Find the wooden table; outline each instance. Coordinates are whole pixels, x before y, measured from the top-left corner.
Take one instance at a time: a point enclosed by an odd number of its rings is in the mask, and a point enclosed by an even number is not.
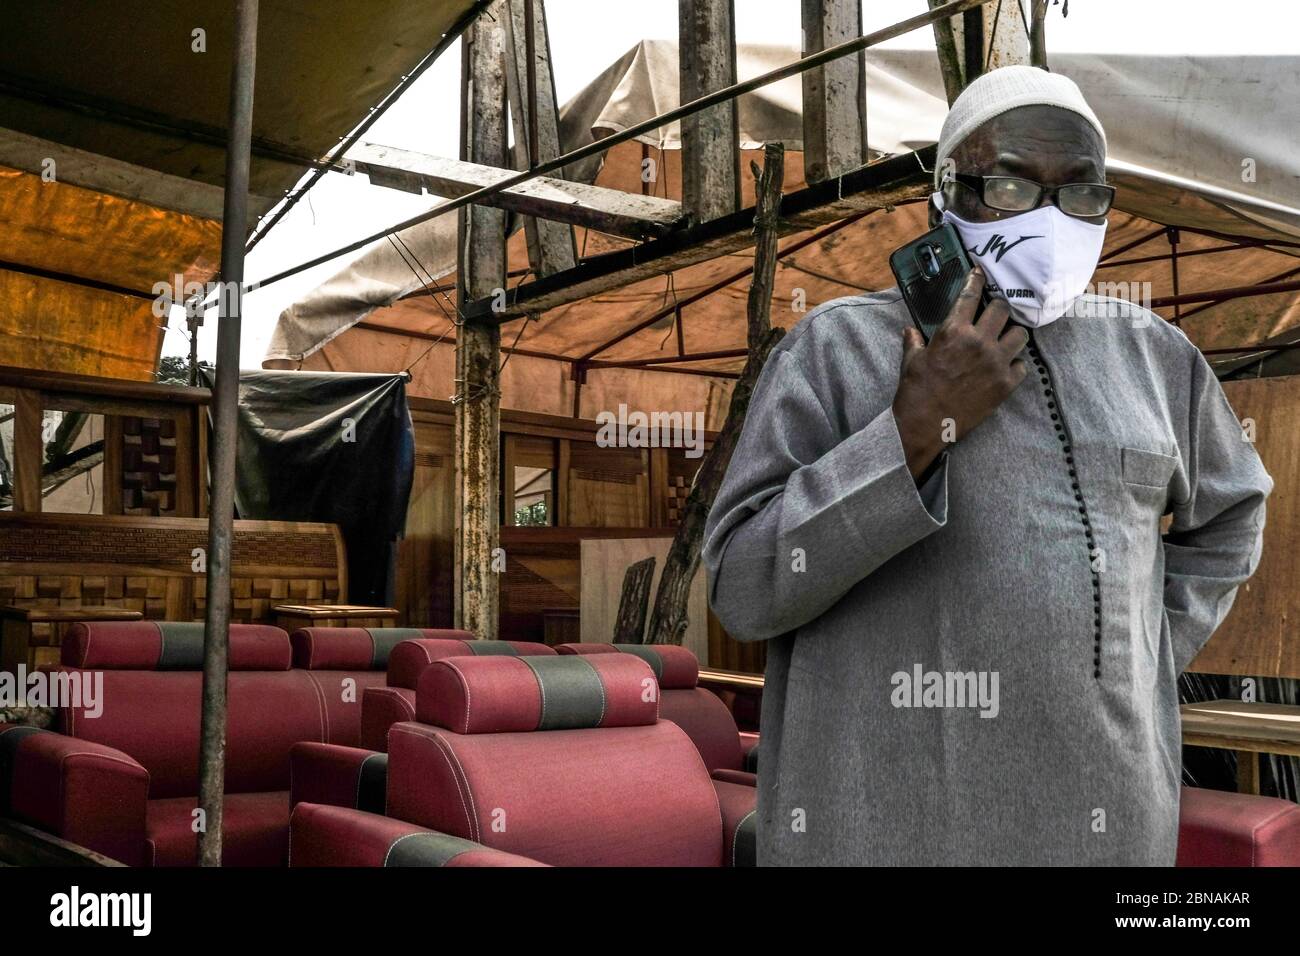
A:
[[[272,608],[276,624],[290,633],[300,628],[311,627],[356,627],[369,628],[392,627],[397,625],[398,612],[396,608],[346,605],[277,605]]]
[[[1300,756],[1300,705],[1293,705],[1232,700],[1217,700],[1203,703],[1189,703],[1181,705],[1183,741],[1186,745],[1236,750],[1238,762],[1238,791],[1257,795],[1260,791],[1259,753]]]
[[[134,621],[144,618],[140,611],[110,606],[34,607],[0,606],[0,670],[12,672],[18,663],[24,663],[29,670],[41,665],[59,663],[62,640],[67,625],[79,622]]]

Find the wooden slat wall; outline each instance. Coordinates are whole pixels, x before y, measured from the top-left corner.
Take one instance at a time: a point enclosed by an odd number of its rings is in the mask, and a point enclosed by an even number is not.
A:
[[[207,523],[204,519],[128,517],[0,512],[0,604],[30,607],[113,606],[139,610],[149,619],[187,621],[203,619],[206,577],[194,567],[194,548],[207,549]],[[346,567],[341,536],[335,525],[285,522],[236,521],[233,550],[232,587],[234,594],[234,619],[243,622],[272,622],[271,606],[282,603],[325,604],[346,601]]]
[[[1225,382],[1224,390],[1238,418],[1254,423],[1256,448],[1275,484],[1268,502],[1263,552],[1257,574],[1239,590],[1232,611],[1188,669],[1202,673],[1300,678],[1300,640],[1296,636],[1296,622],[1300,620],[1300,412],[1300,377],[1288,376]]]

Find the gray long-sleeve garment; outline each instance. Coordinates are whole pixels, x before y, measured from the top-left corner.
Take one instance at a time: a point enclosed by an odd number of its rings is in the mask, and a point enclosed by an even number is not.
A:
[[[1181,754],[1176,678],[1210,637],[1258,561],[1270,480],[1205,360],[1181,332],[1150,312],[1117,300],[1084,295],[1063,318],[1032,333],[1043,367],[1026,354],[1029,375],[997,410],[947,451],[919,489],[908,471],[891,406],[898,380],[907,310],[894,290],[830,302],[805,318],[769,358],[705,533],[704,556],[713,608],[734,638],[769,641],[759,761],[759,863],[780,865],[1173,865],[1177,843]],[[1169,510],[1173,521],[1162,539],[1160,518]]]

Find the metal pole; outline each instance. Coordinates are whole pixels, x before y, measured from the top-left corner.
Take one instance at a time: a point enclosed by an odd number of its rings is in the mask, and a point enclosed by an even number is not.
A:
[[[234,56],[230,92],[223,221],[216,378],[212,399],[213,420],[206,605],[199,770],[199,800],[204,826],[198,840],[200,866],[221,865],[225,751],[227,662],[231,599],[230,580],[236,462],[236,418],[239,377],[240,333],[255,72],[258,0],[238,0]]]

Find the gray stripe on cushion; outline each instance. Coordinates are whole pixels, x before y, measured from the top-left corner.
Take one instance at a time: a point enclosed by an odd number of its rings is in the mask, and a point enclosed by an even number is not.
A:
[[[446,834],[431,832],[422,832],[400,837],[390,846],[384,862],[384,867],[441,867],[457,856],[465,852],[482,848],[480,844]]]
[[[372,641],[372,653],[371,670],[386,669],[392,649],[403,640],[416,639],[421,639],[425,636],[420,629],[412,628],[367,628],[366,630]]]
[[[521,660],[534,671],[541,689],[542,709],[538,730],[576,729],[597,727],[604,716],[606,703],[604,686],[594,667],[581,655],[551,656],[520,656]]]
[[[626,643],[617,643],[612,645],[620,651],[637,656],[647,663],[651,668],[657,680],[662,679],[663,660],[659,651],[652,646]]]
[[[388,764],[388,754],[376,753],[365,758],[359,768],[356,809],[383,815],[386,807],[386,784]]]
[[[189,670],[202,669],[204,656],[205,624],[201,622],[158,622],[158,627],[161,637],[160,656],[156,667],[160,670]]]
[[[478,656],[488,656],[492,655],[507,656],[520,656],[517,650],[507,642],[498,640],[483,640],[467,642],[471,653]]]
[[[42,728],[30,726],[13,726],[0,733],[0,813],[8,814],[10,807],[12,788],[12,777],[14,760],[21,741],[34,734],[51,732]]]

